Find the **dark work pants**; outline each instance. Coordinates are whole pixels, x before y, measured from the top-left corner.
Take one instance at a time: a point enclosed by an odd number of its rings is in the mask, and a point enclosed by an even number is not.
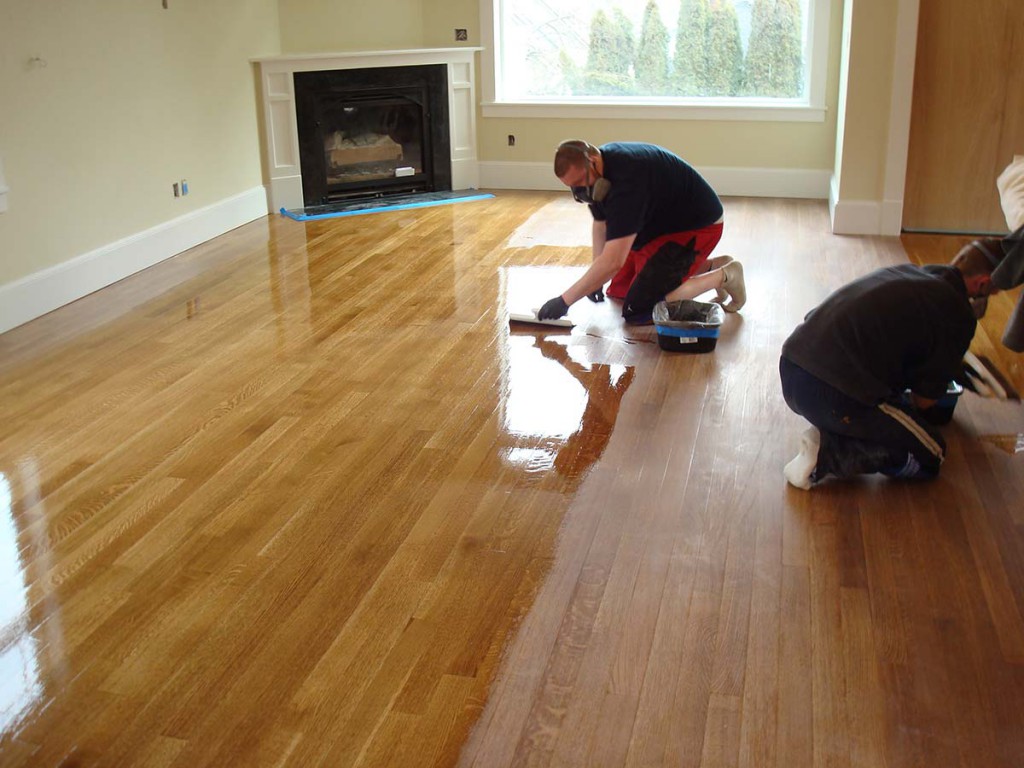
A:
[[[830,474],[841,477],[880,472],[893,477],[914,478],[931,478],[937,476],[945,454],[945,445],[941,435],[934,428],[901,404],[887,402],[872,406],[866,405],[846,395],[785,358],[780,359],[780,373],[784,398],[789,407],[819,429],[821,437],[817,467],[812,477],[816,480]]]

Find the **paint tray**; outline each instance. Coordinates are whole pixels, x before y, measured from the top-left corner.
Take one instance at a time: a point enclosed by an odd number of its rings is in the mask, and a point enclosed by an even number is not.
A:
[[[717,343],[720,328],[724,320],[724,312],[718,304],[688,300],[669,302],[662,301],[656,304],[652,314],[660,348],[667,351],[700,353],[712,351]]]

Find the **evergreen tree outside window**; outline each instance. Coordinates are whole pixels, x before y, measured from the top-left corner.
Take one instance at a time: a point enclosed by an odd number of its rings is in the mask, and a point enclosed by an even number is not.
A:
[[[634,68],[636,92],[644,94],[661,95],[669,93],[670,80],[669,39],[668,30],[662,21],[656,0],[649,0],[645,8]]]
[[[816,13],[827,12],[828,0],[482,0],[493,19],[496,56],[494,63],[494,103],[610,103],[699,104],[706,101],[765,105],[809,105],[813,40]]]
[[[700,86],[699,96],[738,96],[744,81],[744,59],[741,47],[738,19],[734,6],[727,0],[711,0],[709,20],[705,33],[706,39],[705,55],[706,59],[706,76]],[[787,96],[794,97],[801,96],[797,90]]]
[[[799,19],[800,5],[799,0],[754,0],[751,27],[751,36],[746,59],[747,74],[744,85],[745,94],[755,96],[786,97],[801,93],[803,78],[803,70]]]
[[[590,35],[583,81],[575,87],[580,91],[595,95],[628,95],[636,92],[631,70],[633,55],[633,25],[620,8],[614,7],[611,19],[600,9],[593,16],[590,27]]]
[[[709,0],[683,0],[679,10],[675,44],[675,52],[671,77],[674,93],[680,96],[701,96],[704,84],[708,81],[707,31],[710,21],[710,11]]]

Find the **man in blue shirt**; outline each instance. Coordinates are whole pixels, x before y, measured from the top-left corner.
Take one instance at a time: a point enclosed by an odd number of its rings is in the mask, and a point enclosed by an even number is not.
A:
[[[593,217],[592,236],[593,261],[583,276],[566,291],[545,303],[538,312],[538,319],[554,319],[565,315],[570,305],[585,296],[596,302],[604,299],[603,286],[610,280],[606,295],[623,301],[623,317],[630,323],[649,323],[656,302],[689,299],[714,289],[727,311],[738,311],[746,300],[742,265],[729,256],[709,257],[723,234],[723,207],[716,193],[697,171],[675,154],[652,144],[616,142],[598,148],[581,139],[560,143],[554,161],[555,176],[572,190],[575,200],[588,204]]]

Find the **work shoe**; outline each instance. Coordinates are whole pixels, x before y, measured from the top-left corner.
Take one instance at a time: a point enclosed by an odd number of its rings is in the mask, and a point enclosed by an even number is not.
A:
[[[820,434],[818,428],[810,427],[802,434],[801,439],[800,452],[784,467],[784,475],[789,484],[801,489],[810,489],[815,483],[814,473],[817,467],[820,442]]]
[[[721,288],[730,296],[730,302],[722,306],[727,312],[738,312],[746,302],[745,284],[742,264],[737,261],[733,261],[723,267],[723,283]]]

